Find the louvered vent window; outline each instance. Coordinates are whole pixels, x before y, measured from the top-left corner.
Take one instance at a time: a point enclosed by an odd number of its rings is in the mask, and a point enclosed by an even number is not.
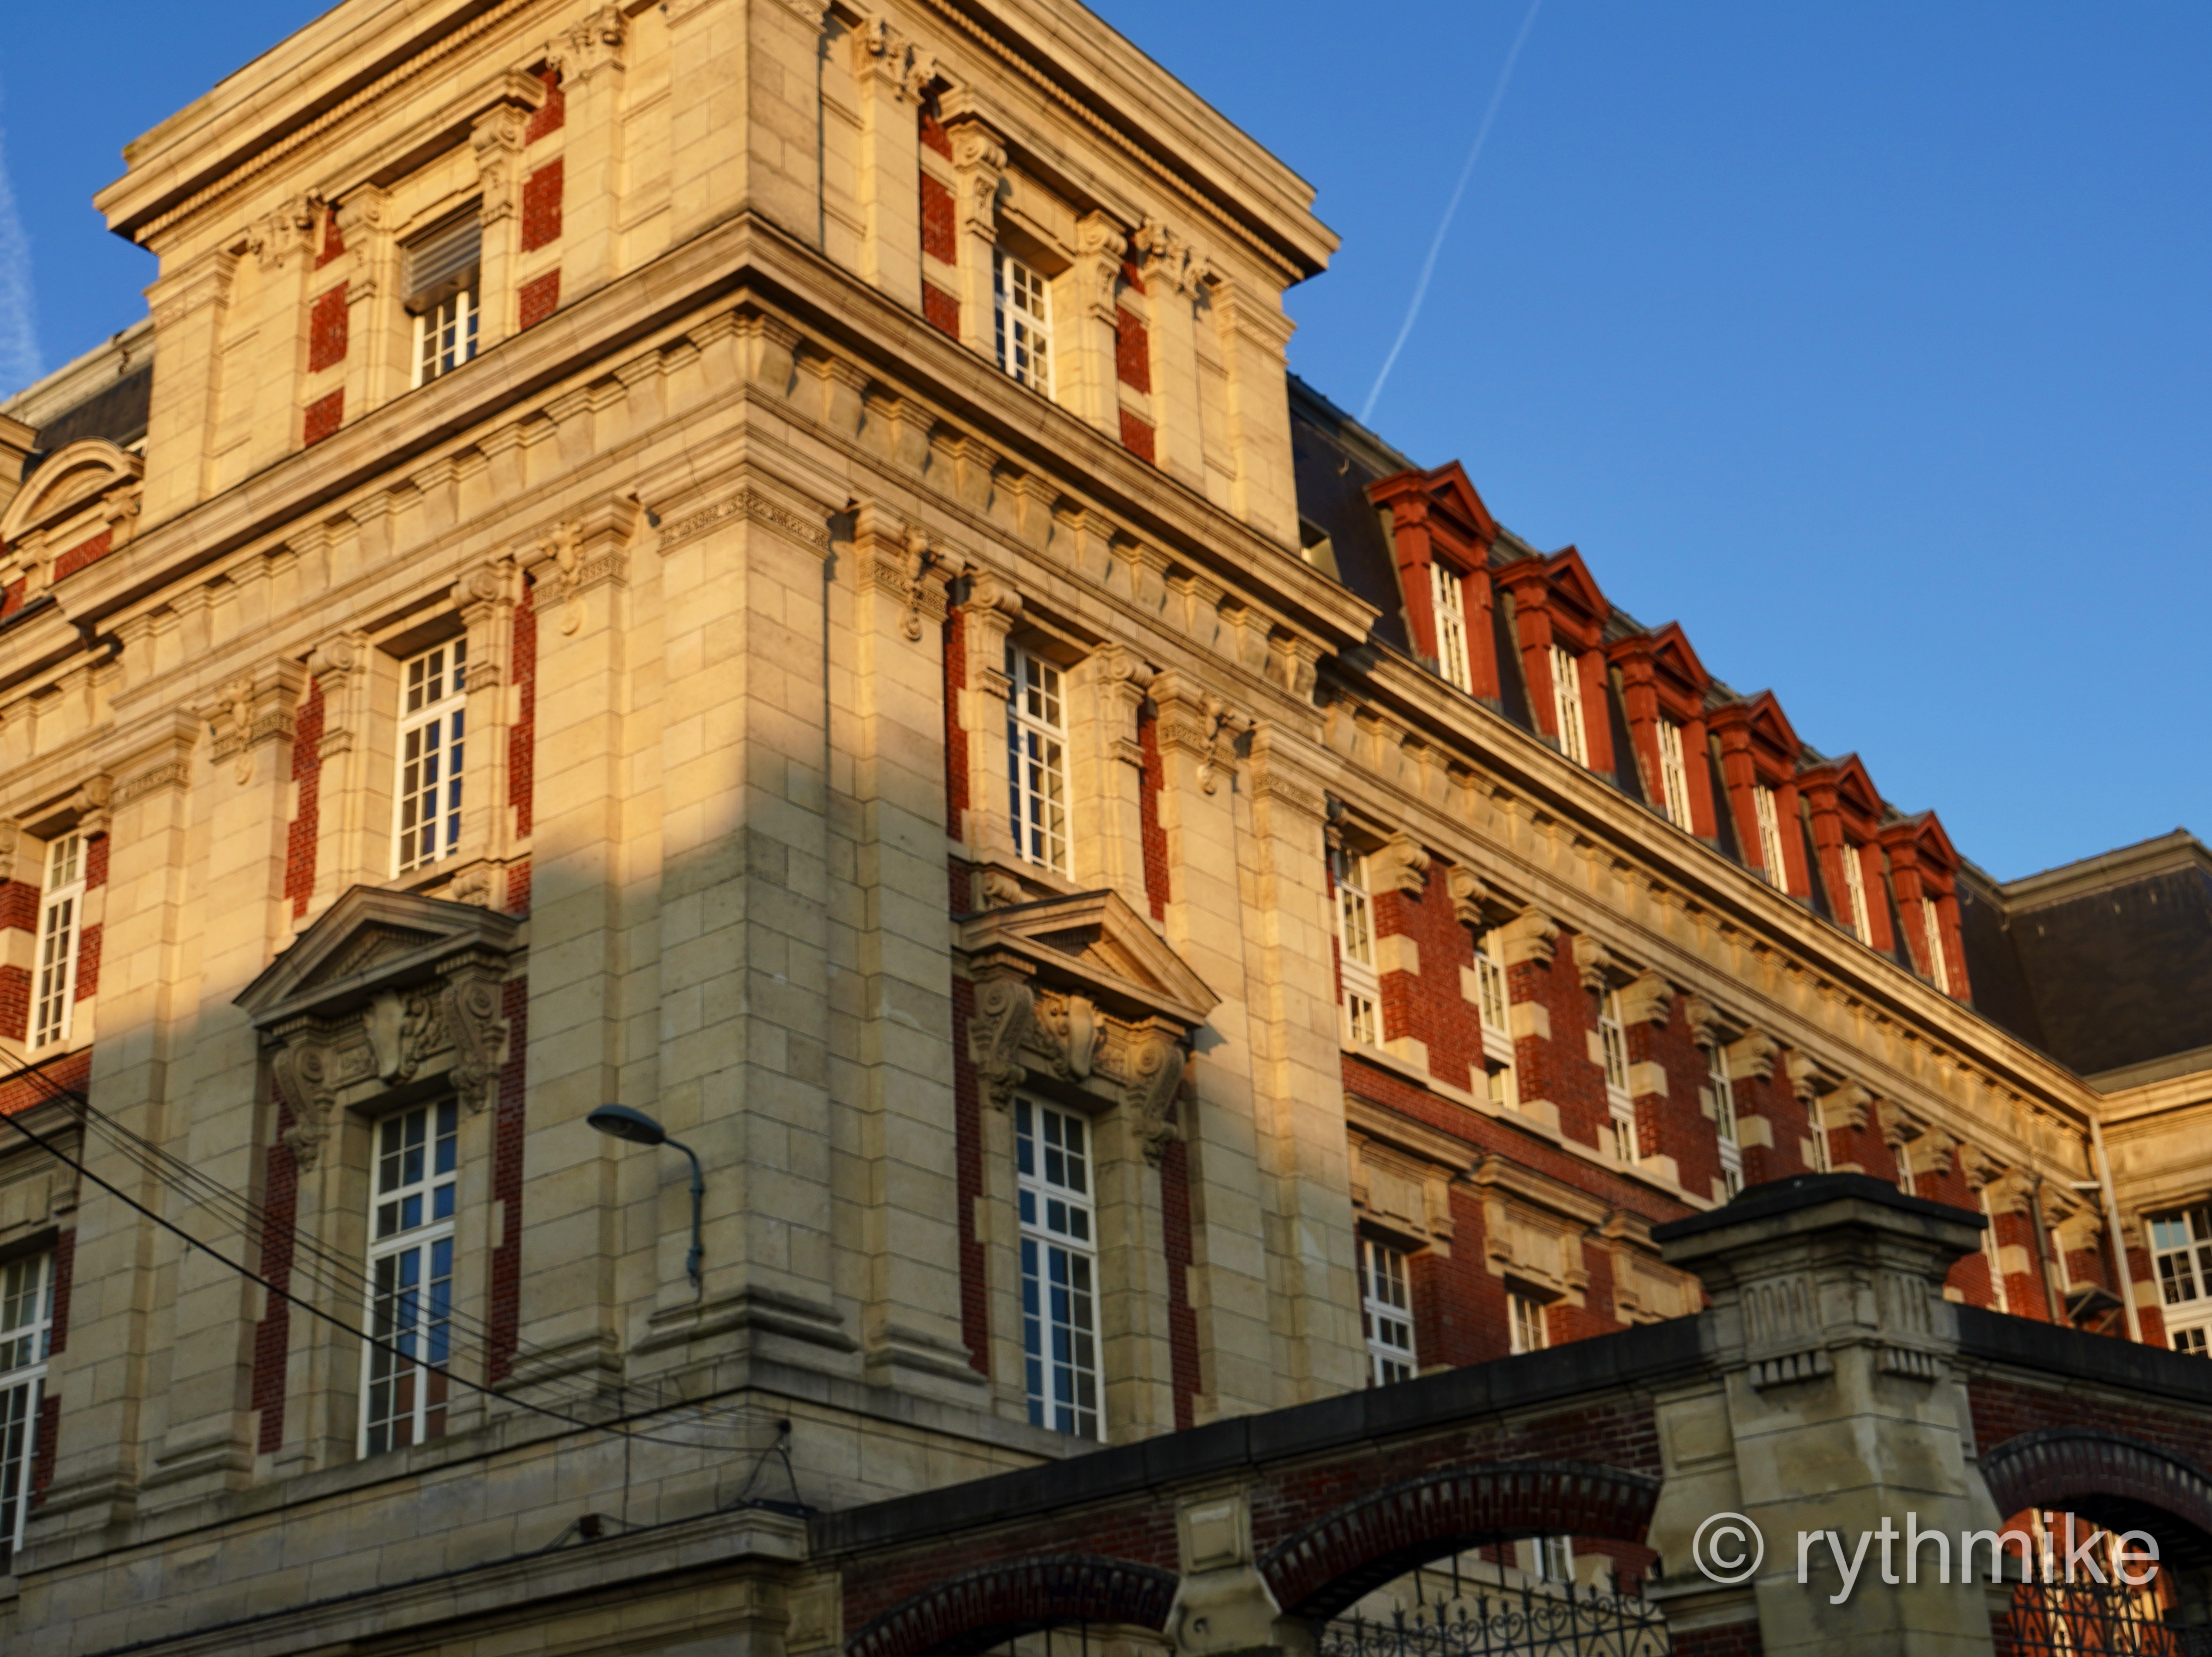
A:
[[[405,250],[404,279],[405,308],[414,318],[414,385],[422,385],[471,360],[477,351],[482,226],[474,208],[469,213],[428,233]]]

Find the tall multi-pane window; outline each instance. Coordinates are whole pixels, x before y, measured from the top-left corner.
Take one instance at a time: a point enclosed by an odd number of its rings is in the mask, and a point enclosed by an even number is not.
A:
[[[1816,1096],[1809,1100],[1807,1106],[1808,1134],[1811,1148],[1811,1164],[1813,1172],[1825,1174],[1832,1171],[1832,1156],[1823,1102]]]
[[[33,1048],[68,1039],[70,1031],[76,993],[77,958],[85,886],[85,858],[82,837],[74,833],[58,836],[48,846],[38,932],[31,1043]]]
[[[1924,944],[1931,980],[1939,991],[1948,995],[1950,992],[1950,982],[1938,904],[1934,898],[1923,898],[1921,906]]]
[[[466,640],[455,639],[417,654],[403,664],[398,755],[396,872],[404,874],[453,854],[459,847],[462,818],[465,723]]]
[[[1762,859],[1767,880],[1778,889],[1788,889],[1787,864],[1784,858],[1775,790],[1764,785],[1755,785],[1753,791],[1756,817]]]
[[[1448,566],[1432,561],[1430,566],[1431,609],[1434,618],[1438,668],[1443,677],[1462,691],[1473,689],[1466,633],[1466,615],[1462,578]]]
[[[2001,1246],[1996,1231],[1996,1213],[1990,1205],[1989,1193],[1986,1189],[1982,1195],[1981,1204],[1986,1223],[1982,1237],[1983,1252],[1990,1282],[1993,1309],[2008,1313],[2008,1292],[2002,1267]]]
[[[1704,1086],[1706,1110],[1715,1122],[1724,1197],[1731,1199],[1742,1190],[1743,1167],[1733,1083],[1729,1076],[1725,1048],[1717,1040],[1707,1047],[1708,1072]]]
[[[1662,718],[1656,721],[1657,744],[1660,756],[1660,778],[1662,809],[1670,822],[1686,831],[1692,828],[1687,767],[1684,752],[1681,727]]]
[[[1340,852],[1334,859],[1337,901],[1338,935],[1346,1038],[1356,1043],[1374,1046],[1381,1042],[1380,994],[1374,942],[1372,903],[1368,889],[1365,857]]]
[[[2173,1350],[2208,1357],[2207,1330],[2212,1327],[2212,1204],[2148,1216],[2147,1225],[2170,1342]]]
[[[1561,750],[1565,756],[1578,763],[1587,763],[1587,735],[1584,722],[1583,698],[1576,656],[1556,644],[1551,647],[1551,666],[1554,713]]]
[[[1024,1100],[1016,1101],[1017,1160],[1025,1381],[1030,1420],[1036,1424],[1089,1439],[1101,1436],[1095,1210],[1088,1125],[1083,1117]]]
[[[1510,1291],[1508,1295],[1509,1327],[1511,1353],[1517,1355],[1547,1349],[1550,1344],[1547,1311],[1543,1303],[1532,1296]]]
[[[398,1112],[377,1124],[374,1142],[368,1263],[368,1343],[364,1356],[362,1454],[404,1448],[444,1435],[449,1401],[457,1172],[457,1106],[450,1102]]]
[[[54,1256],[49,1253],[20,1258],[0,1268],[0,1574],[6,1574],[12,1552],[21,1546],[38,1454],[37,1434],[52,1338],[54,1287]]]
[[[481,223],[473,212],[433,231],[406,248],[403,276],[406,308],[414,319],[413,384],[422,386],[466,363],[477,354],[479,333]]]
[[[1563,1586],[1571,1586],[1574,1581],[1574,1557],[1571,1537],[1564,1535],[1554,1535],[1535,1539],[1532,1544],[1536,1575],[1544,1581]]]
[[[1617,1160],[1626,1165],[1635,1164],[1639,1154],[1635,1110],[1631,1093],[1626,1024],[1617,990],[1607,989],[1600,993],[1598,1026],[1608,1102],[1611,1147]]]
[[[1363,1324],[1370,1357],[1371,1385],[1386,1385],[1412,1378],[1418,1368],[1410,1294],[1409,1261],[1406,1253],[1362,1236],[1358,1243],[1362,1290]]]
[[[1488,1096],[1495,1106],[1506,1110],[1517,1110],[1517,1090],[1513,1068],[1514,1049],[1510,1022],[1508,986],[1505,971],[1487,949],[1487,936],[1477,939],[1474,950],[1474,968],[1483,1043]]]
[[[1853,932],[1862,943],[1871,944],[1873,938],[1869,907],[1862,865],[1860,848],[1845,841],[1840,848],[1844,873],[1844,885]]]
[[[1007,733],[1011,828],[1018,851],[1024,859],[1065,875],[1071,871],[1067,736],[1063,678],[1060,669],[1030,651],[1008,643],[1005,667],[1010,684]]]
[[[1049,285],[1038,272],[1002,252],[994,252],[994,274],[998,364],[1008,375],[1049,397],[1053,393]]]

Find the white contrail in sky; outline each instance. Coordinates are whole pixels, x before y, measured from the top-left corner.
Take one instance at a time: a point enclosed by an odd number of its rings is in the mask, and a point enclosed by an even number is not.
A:
[[[6,163],[4,129],[0,129],[0,398],[8,396],[40,379],[40,367],[35,325],[29,245],[18,216]]]
[[[1363,423],[1368,422],[1386,380],[1407,340],[1416,321],[1451,224],[1500,106],[1520,54],[1540,7],[1541,0],[1532,0],[1504,64],[1477,133],[1424,262],[1404,321],[1358,416]]]

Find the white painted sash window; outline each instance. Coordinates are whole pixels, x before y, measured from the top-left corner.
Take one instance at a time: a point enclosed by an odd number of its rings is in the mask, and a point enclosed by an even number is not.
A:
[[[1754,804],[1762,859],[1767,880],[1778,889],[1788,889],[1787,863],[1785,859],[1775,790],[1764,785],[1754,785]]]
[[[1617,990],[1607,989],[1600,995],[1598,1026],[1608,1101],[1611,1146],[1617,1162],[1632,1167],[1638,1161],[1639,1150],[1634,1103],[1631,1094],[1626,1025]]]
[[[1546,1306],[1532,1296],[1509,1291],[1508,1299],[1510,1350],[1516,1355],[1546,1350],[1550,1344]]]
[[[1006,647],[1006,672],[1011,685],[1007,731],[1011,827],[1017,850],[1024,859],[1064,875],[1070,872],[1068,737],[1061,671],[1033,652],[1010,643]]]
[[[377,1124],[372,1176],[368,1326],[374,1341],[364,1351],[362,1452],[365,1456],[409,1447],[444,1435],[449,1402],[457,1169],[457,1105],[448,1102],[398,1113]]]
[[[1707,1111],[1715,1122],[1724,1198],[1732,1199],[1743,1188],[1743,1167],[1733,1083],[1729,1073],[1725,1048],[1717,1041],[1707,1047],[1708,1073],[1704,1087]]]
[[[481,223],[473,214],[433,232],[406,249],[404,277],[405,307],[414,319],[413,384],[420,387],[470,361],[477,351],[480,305]]]
[[[1366,858],[1340,852],[1334,855],[1340,967],[1343,989],[1344,1022],[1346,1038],[1356,1044],[1377,1047],[1381,1041],[1379,977],[1376,971],[1371,900],[1367,887]]]
[[[1581,687],[1576,656],[1556,644],[1551,647],[1551,667],[1554,713],[1562,753],[1577,763],[1588,764],[1588,747]]]
[[[1687,832],[1692,828],[1687,768],[1680,727],[1662,717],[1656,723],[1662,810],[1671,822]]]
[[[398,747],[396,872],[403,875],[453,854],[459,847],[462,818],[465,725],[466,640],[455,639],[416,655],[401,665],[402,694]]]
[[[2148,1216],[2146,1221],[2170,1344],[2175,1350],[2208,1356],[2207,1335],[2212,1329],[2212,1204]]]
[[[1049,284],[1038,272],[1002,252],[994,252],[994,272],[997,355],[1000,368],[1019,382],[1050,397],[1053,392]]]
[[[1439,672],[1449,682],[1462,690],[1472,690],[1472,678],[1466,634],[1466,614],[1462,577],[1446,565],[1431,561],[1430,568],[1431,604]]]
[[[16,1259],[0,1270],[0,1574],[5,1574],[12,1551],[21,1547],[38,1451],[38,1432],[53,1320],[54,1256],[48,1252]]]
[[[1381,1386],[1410,1379],[1417,1373],[1418,1362],[1410,1296],[1409,1259],[1404,1253],[1363,1237],[1359,1241],[1363,1320],[1370,1366],[1370,1385]]]
[[[1931,980],[1939,992],[1950,994],[1951,986],[1942,933],[1938,901],[1932,898],[1923,898],[1921,904],[1924,943]]]
[[[48,847],[39,925],[31,1041],[33,1048],[68,1040],[72,1025],[85,885],[85,853],[82,838],[75,833],[58,836]]]
[[[1098,1350],[1097,1241],[1089,1126],[1083,1117],[1024,1100],[1016,1101],[1017,1161],[1025,1382],[1030,1420],[1035,1424],[1092,1440],[1102,1436]]]
[[[1841,848],[1846,895],[1853,931],[1861,942],[1871,945],[1873,938],[1869,908],[1862,863],[1862,849],[1845,841]]]

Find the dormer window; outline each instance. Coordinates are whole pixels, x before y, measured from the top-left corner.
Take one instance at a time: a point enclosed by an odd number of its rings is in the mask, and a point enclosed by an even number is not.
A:
[[[1660,758],[1661,807],[1668,820],[1677,827],[1689,831],[1692,827],[1687,768],[1684,751],[1681,726],[1662,718],[1656,721],[1656,731]]]
[[[1921,902],[1924,943],[1928,960],[1929,978],[1937,989],[1947,995],[1951,992],[1950,979],[1946,961],[1939,906],[1935,899],[1923,898]]]
[[[1462,577],[1447,565],[1432,561],[1429,567],[1438,672],[1449,683],[1463,691],[1472,689],[1472,678],[1466,634],[1465,604]]]
[[[473,207],[465,215],[430,232],[404,250],[404,307],[414,318],[414,385],[419,387],[465,364],[477,355],[480,313],[481,222]]]
[[[1778,889],[1788,890],[1788,882],[1775,789],[1762,784],[1753,786],[1754,804],[1761,856],[1767,880]]]
[[[1852,929],[1861,942],[1871,944],[1873,940],[1871,916],[1863,871],[1861,849],[1846,841],[1841,848],[1845,893]]]
[[[1587,739],[1577,659],[1571,652],[1556,644],[1551,647],[1551,664],[1554,712],[1561,751],[1577,764],[1587,764]]]
[[[1053,393],[1049,285],[1041,274],[1001,251],[994,253],[994,285],[996,320],[996,345],[999,364],[1011,377],[1050,398]]]

